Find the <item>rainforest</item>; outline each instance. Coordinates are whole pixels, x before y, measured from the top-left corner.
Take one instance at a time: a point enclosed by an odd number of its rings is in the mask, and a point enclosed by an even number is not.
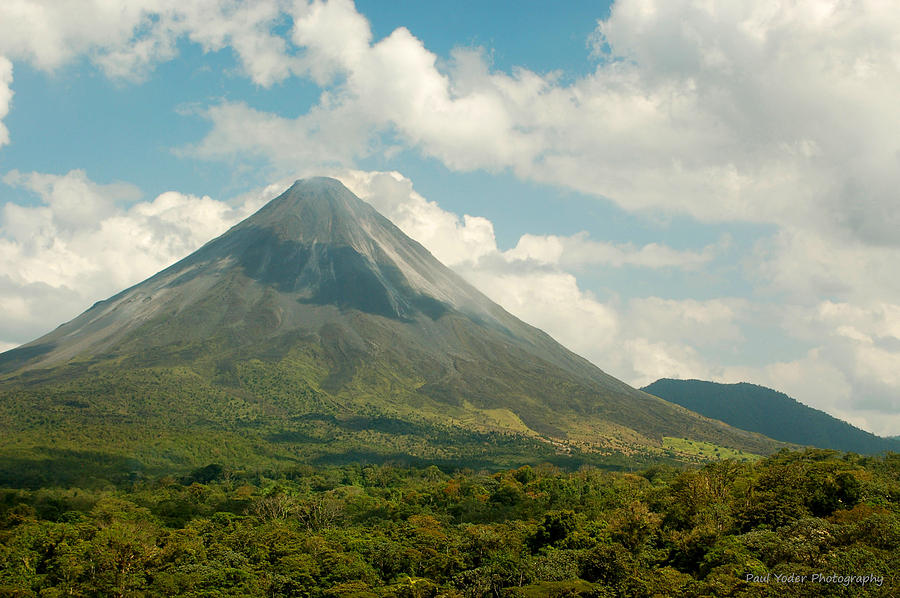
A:
[[[231,469],[212,463],[183,475],[134,480],[116,485],[98,479],[95,486],[0,490],[0,596],[241,596],[374,597],[732,596],[890,596],[900,564],[900,455],[869,456],[812,449],[800,452],[784,450],[757,462],[715,461],[700,467],[657,465],[638,470],[613,472],[587,466],[569,471],[547,462],[496,471],[395,465],[300,466],[281,472]]]

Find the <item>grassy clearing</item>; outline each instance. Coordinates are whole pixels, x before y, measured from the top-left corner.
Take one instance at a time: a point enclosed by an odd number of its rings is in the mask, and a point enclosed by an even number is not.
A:
[[[698,457],[704,460],[716,460],[731,459],[746,462],[756,461],[762,458],[761,455],[733,449],[706,442],[692,440],[685,438],[663,437],[663,448],[674,452],[679,455],[691,457]]]

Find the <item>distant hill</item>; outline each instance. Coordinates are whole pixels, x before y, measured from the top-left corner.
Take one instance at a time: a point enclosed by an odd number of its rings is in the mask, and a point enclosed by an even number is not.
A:
[[[899,437],[883,438],[853,426],[822,411],[809,407],[778,391],[749,383],[725,384],[696,380],[661,379],[643,388],[643,391],[677,404],[708,417],[717,419],[739,428],[760,433],[781,441],[824,448],[868,454],[890,451],[900,451],[900,441]]]

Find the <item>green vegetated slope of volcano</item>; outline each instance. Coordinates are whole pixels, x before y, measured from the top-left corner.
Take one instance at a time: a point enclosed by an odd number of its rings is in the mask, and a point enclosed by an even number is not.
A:
[[[796,444],[867,454],[881,453],[887,451],[900,452],[900,438],[883,438],[855,427],[822,411],[809,407],[778,391],[749,383],[725,384],[696,380],[660,379],[641,390],[682,406],[696,412],[746,430],[754,431],[775,439]]]
[[[91,459],[136,471],[158,467],[189,467],[212,462],[246,465],[407,457],[503,465],[557,453],[628,454],[660,450],[662,436],[686,437],[757,453],[771,453],[779,443],[707,418],[627,386],[497,306],[334,179],[317,178],[299,181],[252,216],[160,273],[94,306],[45,336],[0,355],[0,414],[6,462],[45,470]]]

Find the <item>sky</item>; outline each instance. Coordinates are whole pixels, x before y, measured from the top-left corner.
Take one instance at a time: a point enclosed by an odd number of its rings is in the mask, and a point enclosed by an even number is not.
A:
[[[620,379],[639,387],[664,376],[766,385],[879,435],[900,435],[900,22],[894,3],[874,0],[639,0],[543,2],[284,0],[131,0],[3,0],[0,17],[0,351],[31,341],[101,300],[171,264],[263,206],[299,177],[333,175],[502,306]]]

